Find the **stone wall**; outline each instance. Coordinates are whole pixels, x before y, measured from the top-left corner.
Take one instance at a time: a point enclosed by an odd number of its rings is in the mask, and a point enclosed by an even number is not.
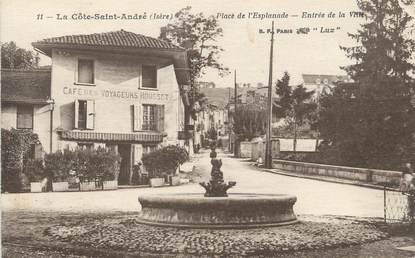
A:
[[[252,143],[248,141],[242,141],[244,142],[240,142],[240,146],[239,157],[242,158],[251,158],[252,152]]]
[[[307,175],[316,175],[332,177],[368,183],[379,184],[386,183],[399,184],[401,177],[402,172],[395,171],[372,169],[359,168],[339,166],[320,164],[299,162],[280,160],[273,160],[273,167],[279,169],[300,174]]]

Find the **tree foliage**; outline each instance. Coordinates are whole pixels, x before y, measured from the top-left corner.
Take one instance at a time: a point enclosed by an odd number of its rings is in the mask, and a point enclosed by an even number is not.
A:
[[[205,17],[204,13],[191,13],[191,7],[186,7],[175,13],[175,19],[164,28],[162,30],[159,38],[173,43],[186,49],[190,68],[190,72],[191,88],[189,94],[190,107],[192,107],[191,114],[195,120],[197,111],[194,108],[195,104],[205,99],[203,94],[199,92],[199,90],[195,82],[206,72],[207,68],[211,68],[217,70],[221,76],[228,74],[228,68],[224,67],[219,61],[219,57],[223,49],[216,45],[216,40],[224,35],[218,23],[217,19],[213,16]],[[200,102],[198,106],[204,106]]]
[[[379,168],[397,168],[402,161],[410,156],[415,130],[415,116],[414,109],[410,103],[411,88],[414,89],[414,80],[410,77],[415,68],[411,60],[415,42],[407,33],[413,19],[402,9],[402,3],[397,0],[360,0],[358,4],[360,9],[366,14],[366,23],[354,34],[348,34],[359,44],[353,47],[341,47],[355,63],[344,68],[355,82],[351,84],[341,84],[336,87],[333,92],[322,96],[320,118],[318,124],[321,135],[327,142],[325,150],[331,152],[334,160],[345,165]]]
[[[34,68],[38,66],[38,62],[39,58],[37,52],[36,54],[32,51],[21,48],[17,46],[15,42],[12,41],[1,44],[1,68],[18,69],[25,69]]]
[[[284,118],[285,122],[285,127],[292,128],[294,136],[294,152],[296,148],[296,143],[298,127],[303,126],[306,122],[310,121],[313,114],[316,109],[317,105],[312,98],[314,91],[309,91],[302,85],[298,85],[293,89],[289,84],[290,76],[286,71],[282,78],[277,81],[276,92],[279,98],[276,102],[275,112],[278,118]]]
[[[37,134],[35,134],[28,130],[17,130],[12,128],[11,130],[1,129],[1,180],[2,192],[6,191],[9,192],[18,192],[22,190],[22,179],[24,166],[32,144],[38,143],[38,138]]]
[[[149,153],[145,153],[142,158],[142,162],[146,169],[149,173],[149,177],[152,178],[161,177],[165,175],[173,175],[178,167],[180,165],[187,161],[189,157],[188,152],[183,147],[173,145],[169,145],[162,148]]]
[[[235,133],[238,137],[238,139],[246,139],[250,140],[255,137],[265,134],[266,130],[267,118],[267,114],[266,107],[265,103],[252,103],[248,104],[238,105],[236,112],[232,114],[234,118],[234,129],[233,127]]]

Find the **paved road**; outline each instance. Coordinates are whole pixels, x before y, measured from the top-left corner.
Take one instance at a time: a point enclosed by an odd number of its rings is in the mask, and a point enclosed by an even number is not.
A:
[[[237,181],[237,185],[228,192],[288,194],[296,195],[298,199],[294,209],[297,214],[311,214],[320,215],[324,214],[369,217],[383,217],[383,191],[355,186],[339,184],[285,176],[260,171],[242,159],[235,159],[228,155],[220,153],[218,158],[222,158],[223,164],[222,170],[224,174],[225,180]],[[136,197],[140,195],[162,193],[201,193],[203,189],[197,183],[173,187],[128,189],[122,189],[114,191],[82,192],[41,193],[7,194],[2,195],[2,211],[11,211],[18,210],[79,212],[138,211],[139,207]],[[209,179],[210,165],[208,151],[199,156],[198,164],[204,173],[205,180]]]

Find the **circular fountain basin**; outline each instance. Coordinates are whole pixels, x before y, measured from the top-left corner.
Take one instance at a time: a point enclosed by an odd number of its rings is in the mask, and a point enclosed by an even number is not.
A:
[[[190,228],[248,228],[278,226],[296,223],[297,219],[293,211],[293,207],[297,197],[290,195],[252,194],[234,193],[226,197],[205,197],[201,194],[181,194],[159,195],[140,196],[138,199],[142,209],[138,216],[138,221],[141,223],[159,226],[166,226]]]

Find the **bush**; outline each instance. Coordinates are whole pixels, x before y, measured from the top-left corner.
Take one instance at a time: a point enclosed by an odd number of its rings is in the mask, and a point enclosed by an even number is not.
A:
[[[87,171],[87,177],[91,178],[98,177],[102,178],[102,180],[107,181],[117,180],[118,178],[120,166],[119,165],[121,158],[119,155],[104,148],[99,148],[93,151],[90,151],[88,158],[89,158],[89,162],[87,162],[86,173]]]
[[[22,183],[22,179],[24,164],[24,159],[28,154],[31,147],[31,144],[38,143],[38,136],[29,130],[22,130],[10,129],[12,130],[1,129],[1,171],[1,188],[2,192],[20,192],[23,186]]]
[[[75,174],[76,176],[85,178],[86,179],[91,179],[99,177],[106,181],[109,180],[118,180],[120,156],[104,148],[99,148],[95,150],[81,149],[79,148],[73,151],[69,150],[60,151],[45,155],[45,173],[52,176],[54,181],[66,181]]]
[[[149,173],[150,178],[158,177],[162,177],[165,175],[173,175],[178,167],[180,165],[187,161],[189,156],[187,151],[183,148],[178,146],[170,145],[157,150],[143,155],[142,160],[143,164]]]
[[[29,182],[39,182],[45,178],[47,176],[44,169],[43,160],[40,160],[30,159],[28,160],[27,160],[24,166],[23,172],[27,177],[29,180]]]

